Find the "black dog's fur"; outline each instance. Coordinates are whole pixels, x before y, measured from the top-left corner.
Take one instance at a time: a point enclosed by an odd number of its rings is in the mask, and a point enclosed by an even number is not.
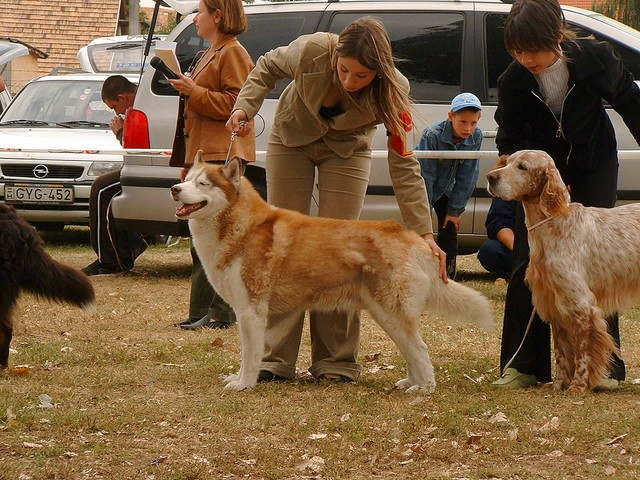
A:
[[[33,227],[18,216],[13,207],[0,203],[0,368],[8,368],[9,347],[12,337],[13,327],[12,314],[20,293],[24,290],[45,299],[72,304],[82,308],[89,313],[95,312],[95,294],[92,284],[86,275],[75,269],[55,261],[43,248],[44,242]]]

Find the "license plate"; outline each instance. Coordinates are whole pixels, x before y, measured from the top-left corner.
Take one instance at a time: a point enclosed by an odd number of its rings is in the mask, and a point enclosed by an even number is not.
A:
[[[26,185],[5,185],[5,199],[6,203],[70,203],[74,201],[74,189],[71,187],[66,187],[50,185]]]

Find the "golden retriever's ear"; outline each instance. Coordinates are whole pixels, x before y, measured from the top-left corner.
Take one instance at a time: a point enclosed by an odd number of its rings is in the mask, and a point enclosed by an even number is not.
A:
[[[501,155],[497,161],[492,169],[493,170],[505,167],[507,163],[507,161],[509,157],[508,155]]]
[[[558,171],[555,167],[548,167],[545,173],[546,183],[540,196],[540,207],[543,213],[548,216],[562,215],[567,212],[570,199],[567,188],[562,180]]]

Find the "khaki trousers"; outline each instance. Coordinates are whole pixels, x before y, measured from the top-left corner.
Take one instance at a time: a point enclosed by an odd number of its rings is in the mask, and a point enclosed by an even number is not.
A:
[[[371,164],[371,151],[367,149],[356,153],[347,159],[339,157],[321,140],[302,147],[285,147],[274,129],[269,140],[266,159],[267,167],[267,192],[269,204],[309,214],[316,172],[318,183],[319,196],[317,200],[319,216],[342,219],[357,219],[362,208],[369,179]],[[311,311],[310,316],[310,327],[312,364],[309,371],[315,378],[327,373],[339,374],[356,381],[363,368],[357,363],[360,329],[360,312],[321,312]],[[265,354],[260,368],[286,378],[294,379],[304,320],[304,312],[295,312],[287,315],[269,317],[265,338]]]

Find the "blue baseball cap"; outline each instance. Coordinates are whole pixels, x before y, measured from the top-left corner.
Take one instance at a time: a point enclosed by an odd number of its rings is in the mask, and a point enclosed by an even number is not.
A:
[[[481,111],[482,107],[480,101],[475,95],[471,93],[466,92],[458,95],[453,98],[451,105],[451,112],[457,112],[465,108],[475,108]]]

